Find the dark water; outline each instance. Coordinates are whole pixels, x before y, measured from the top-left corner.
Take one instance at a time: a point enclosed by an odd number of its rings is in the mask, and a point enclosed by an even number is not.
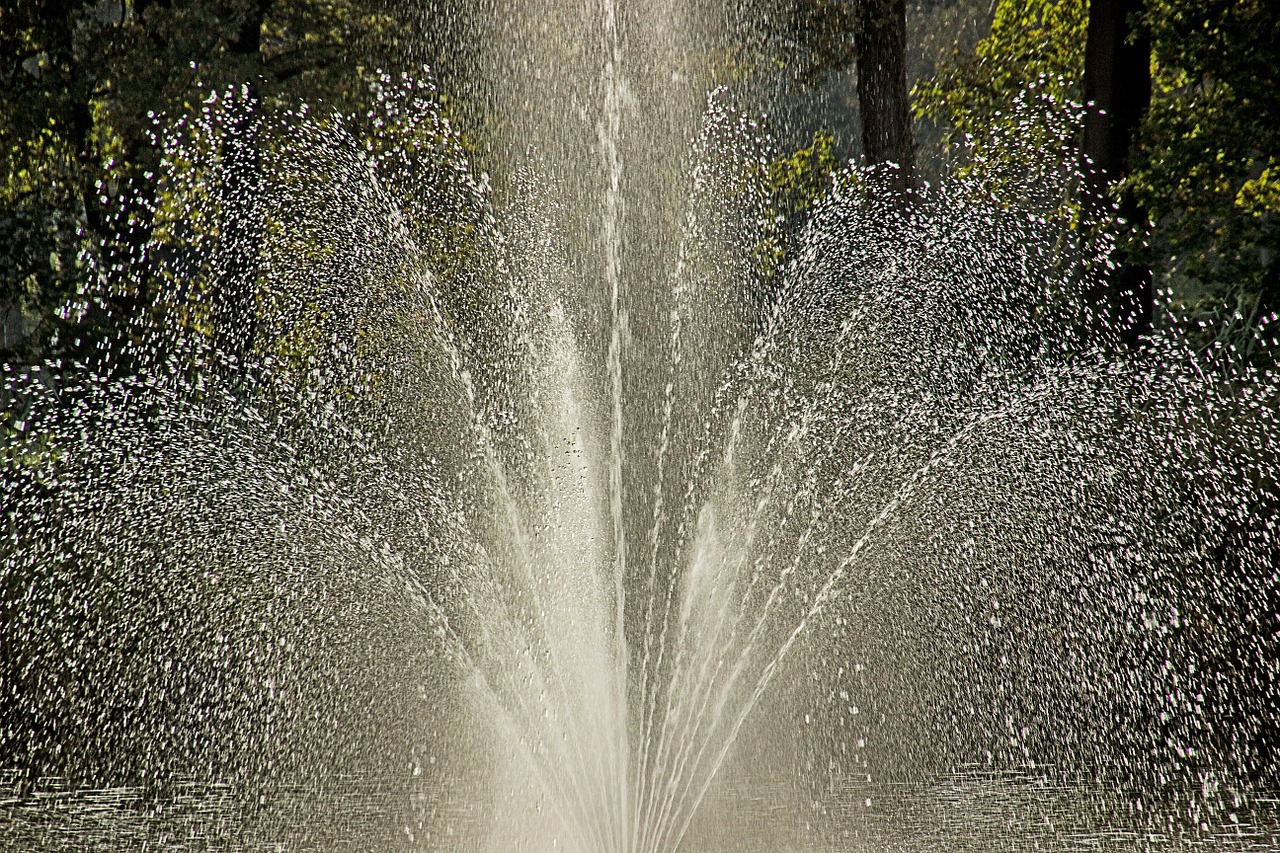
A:
[[[191,781],[174,783],[156,791],[140,787],[72,788],[61,778],[44,778],[23,787],[15,774],[9,774],[0,790],[0,849],[11,851],[257,851],[336,850],[377,851],[443,849],[432,842],[431,832],[453,835],[457,819],[466,817],[466,808],[455,806],[456,815],[445,815],[441,806],[447,792],[411,786],[403,781],[345,778],[326,780],[324,784],[253,791],[234,785]],[[431,831],[422,827],[429,820]]]
[[[1097,783],[1055,780],[1044,772],[1000,773],[968,771],[924,783],[891,783],[846,779],[806,799],[784,783],[740,781],[724,785],[708,804],[719,819],[698,828],[686,845],[693,851],[853,851],[978,853],[1048,851],[1268,851],[1280,849],[1280,797],[1256,795],[1232,803],[1233,792],[1212,786],[1163,809],[1139,808],[1114,789]],[[176,783],[161,791],[132,787],[74,789],[56,777],[25,784],[12,772],[0,779],[0,850],[13,851],[467,851],[485,848],[490,819],[463,790],[408,779],[336,778],[317,784],[255,792],[229,784]]]

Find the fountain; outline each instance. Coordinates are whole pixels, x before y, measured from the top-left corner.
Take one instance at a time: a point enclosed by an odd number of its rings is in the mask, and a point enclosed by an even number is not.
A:
[[[4,849],[283,849],[631,851],[809,849],[1271,849],[1280,823],[1274,811],[1278,395],[1273,376],[1219,371],[1171,333],[1124,353],[1089,310],[1088,285],[1105,253],[1056,215],[1070,174],[1029,174],[1009,205],[962,177],[923,190],[908,204],[876,189],[884,174],[850,167],[839,174],[776,270],[754,260],[770,230],[759,166],[769,158],[768,134],[724,92],[702,93],[680,70],[704,19],[674,3],[639,9],[604,1],[586,21],[562,22],[553,5],[520,13],[483,61],[491,80],[523,67],[486,105],[528,149],[468,152],[426,74],[379,76],[368,117],[301,105],[262,132],[269,161],[253,349],[230,347],[214,302],[224,260],[183,230],[211,201],[227,119],[214,108],[162,127],[175,208],[155,240],[174,286],[155,298],[161,331],[109,340],[94,363],[4,367],[6,538],[0,548],[0,846]],[[546,18],[577,30],[576,53],[532,23]],[[358,122],[397,131],[362,139]]]

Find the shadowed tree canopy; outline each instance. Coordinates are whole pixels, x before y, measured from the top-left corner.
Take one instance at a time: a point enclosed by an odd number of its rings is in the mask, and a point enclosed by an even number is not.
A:
[[[1278,355],[1273,331],[1260,330],[1258,324],[1280,308],[1280,86],[1280,5],[1264,0],[1147,0],[1144,21],[1155,61],[1151,105],[1134,151],[1129,184],[1154,224],[1153,251],[1157,285],[1174,289],[1174,307],[1209,348],[1231,349],[1251,363],[1274,364]]]
[[[1087,0],[998,0],[991,32],[971,54],[959,54],[932,79],[918,84],[914,94],[916,112],[951,126],[951,140],[984,151],[983,163],[1019,170],[1022,150],[1058,159],[1063,168],[1075,168],[1084,147],[1122,221],[1139,225],[1137,234],[1126,224],[1117,229],[1119,265],[1139,272],[1149,263],[1153,290],[1165,292],[1171,312],[1157,312],[1152,321],[1179,323],[1208,350],[1258,365],[1275,364],[1274,334],[1263,329],[1266,318],[1280,306],[1280,105],[1274,80],[1280,79],[1280,6],[1260,0],[1147,0],[1141,8],[1118,2],[1095,4],[1092,17]],[[1140,274],[1136,280],[1115,282],[1128,297],[1130,338],[1146,325],[1133,294],[1149,305]],[[1077,108],[1087,97],[1110,110],[1092,112],[1082,124]],[[1142,218],[1150,219],[1149,246],[1142,246]],[[1150,43],[1150,78],[1143,70],[1145,40]],[[1086,41],[1093,44],[1091,72],[1086,72]],[[1142,109],[1149,90],[1150,108]]]
[[[0,4],[0,165],[6,180],[0,192],[0,356],[7,358],[81,353],[96,332],[145,324],[156,260],[147,256],[156,216],[160,152],[156,136],[163,123],[205,108],[211,92],[229,91],[223,191],[226,208],[224,312],[241,315],[254,276],[256,147],[252,140],[259,113],[287,100],[307,99],[341,105],[360,97],[362,73],[394,53],[403,28],[378,0],[3,0]],[[94,279],[103,284],[82,311],[62,309]]]

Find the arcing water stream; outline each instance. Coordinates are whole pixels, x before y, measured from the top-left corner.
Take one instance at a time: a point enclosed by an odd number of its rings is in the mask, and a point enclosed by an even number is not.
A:
[[[906,203],[875,191],[876,173],[840,174],[776,271],[754,261],[765,235],[762,132],[721,93],[701,94],[680,73],[700,14],[603,2],[580,21],[551,4],[518,13],[486,62],[495,78],[517,63],[524,72],[490,106],[531,149],[487,154],[505,173],[478,175],[425,80],[382,77],[368,124],[399,130],[365,146],[350,121],[299,108],[272,131],[257,350],[246,360],[211,350],[201,310],[217,294],[175,260],[175,287],[155,307],[185,321],[143,340],[114,340],[98,364],[6,368],[6,400],[15,413],[5,472],[3,757],[13,766],[0,845],[29,850],[196,843],[334,848],[353,835],[368,848],[619,851],[804,847],[895,849],[895,838],[860,819],[898,790],[901,844],[967,842],[911,817],[977,789],[1082,834],[990,830],[977,849],[1072,848],[1072,843],[1265,846],[1267,793],[1275,780],[1277,385],[1271,376],[1218,377],[1179,341],[1159,337],[1141,354],[1115,351],[1084,300],[1095,254],[1053,212],[1068,175],[1030,175],[1022,205],[999,203],[958,177]],[[170,128],[171,184],[195,218],[216,168],[198,143],[220,132],[214,112]],[[61,794],[38,777],[57,774],[112,797]],[[358,800],[393,828],[329,804],[370,785]]]

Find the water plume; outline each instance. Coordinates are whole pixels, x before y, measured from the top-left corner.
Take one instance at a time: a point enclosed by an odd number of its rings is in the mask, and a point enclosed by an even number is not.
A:
[[[1061,208],[1074,176],[1050,170],[1001,198],[975,173],[896,197],[876,170],[843,169],[776,264],[757,262],[775,230],[763,174],[773,152],[766,132],[723,91],[664,113],[636,56],[670,56],[674,35],[646,36],[645,16],[604,1],[587,23],[593,136],[512,154],[496,180],[477,167],[426,77],[379,75],[364,117],[311,104],[264,125],[263,239],[252,348],[229,352],[212,327],[224,256],[183,225],[211,215],[221,117],[216,108],[167,128],[172,210],[152,246],[171,281],[153,307],[170,321],[139,337],[106,341],[96,362],[6,368],[4,600],[4,756],[93,785],[177,786],[194,777],[268,800],[300,779],[385,778],[427,804],[441,788],[475,805],[463,832],[423,804],[385,847],[656,852],[765,843],[732,834],[731,783],[780,763],[799,776],[777,798],[807,801],[862,777],[941,777],[972,761],[1012,772],[1047,767],[1102,781],[1158,824],[1192,802],[1196,827],[1222,824],[1274,770],[1269,725],[1274,644],[1277,385],[1270,374],[1215,372],[1172,333],[1127,353],[1090,300],[1105,250]],[[629,136],[645,111],[686,130],[648,159],[652,136]],[[812,826],[811,844],[837,844],[851,817]],[[549,85],[554,95],[582,72],[570,68]]]

